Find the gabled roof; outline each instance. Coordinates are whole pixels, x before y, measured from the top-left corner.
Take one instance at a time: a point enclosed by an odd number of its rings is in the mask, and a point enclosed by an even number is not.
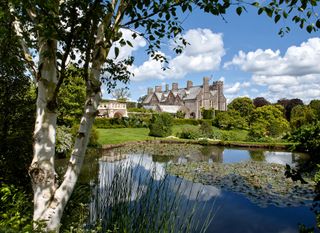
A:
[[[143,102],[143,104],[148,104],[151,100],[153,96],[157,96],[156,97],[160,103],[161,99],[162,93],[153,92],[153,93],[147,96]]]
[[[186,96],[182,99],[185,100],[189,100],[196,99],[198,95],[201,91],[201,87],[199,86],[195,86],[193,87],[188,90],[187,89]]]
[[[160,102],[162,98],[162,93],[156,92],[154,93],[158,100]]]
[[[149,94],[145,99],[143,102],[143,104],[146,104],[150,102],[153,95],[154,94]]]

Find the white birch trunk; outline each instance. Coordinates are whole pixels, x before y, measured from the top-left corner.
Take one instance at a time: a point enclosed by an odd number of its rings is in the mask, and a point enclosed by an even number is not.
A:
[[[42,84],[39,84],[39,89],[37,117],[35,133],[39,139],[35,140],[34,151],[34,159],[30,168],[34,183],[34,221],[44,221],[46,231],[59,232],[61,218],[65,207],[71,195],[77,181],[81,169],[88,143],[91,129],[94,121],[101,98],[101,93],[100,89],[101,85],[100,78],[101,68],[105,60],[109,50],[104,48],[100,42],[104,40],[104,25],[100,25],[99,29],[103,33],[99,33],[96,41],[95,58],[92,62],[92,67],[87,84],[87,94],[83,117],[82,117],[78,133],[65,176],[62,183],[59,188],[56,187],[54,166],[55,136],[56,114],[48,112],[47,107],[47,101],[43,101],[48,93],[53,93]],[[50,70],[50,78],[54,75],[53,70]],[[45,66],[41,69],[45,70]]]
[[[32,181],[34,192],[34,221],[42,225],[36,226],[48,232],[59,232],[61,218],[65,207],[70,198],[78,178],[81,169],[88,143],[91,130],[101,98],[101,83],[100,81],[101,69],[109,52],[112,42],[111,38],[105,38],[105,30],[111,23],[113,12],[110,12],[99,25],[92,60],[92,66],[90,70],[89,79],[86,83],[87,89],[87,94],[84,112],[69,163],[62,184],[58,187],[55,176],[54,162],[56,135],[56,126],[57,114],[55,113],[56,107],[55,99],[53,97],[57,83],[56,56],[57,46],[57,42],[54,40],[39,38],[39,72],[40,76],[38,82],[37,113],[34,134],[34,151],[33,160],[29,170]],[[115,34],[118,29],[110,27]],[[120,21],[119,11],[117,17]]]
[[[51,201],[52,196],[55,191],[56,186],[54,165],[55,145],[56,122],[57,114],[53,111],[49,110],[48,104],[51,99],[57,84],[56,59],[55,54],[57,46],[57,42],[53,40],[41,39],[39,42],[39,68],[38,93],[36,105],[36,119],[34,133],[34,146],[33,159],[29,171],[32,181],[34,193],[34,215],[33,217],[34,221],[39,221],[43,220],[43,215],[47,207],[47,203]]]

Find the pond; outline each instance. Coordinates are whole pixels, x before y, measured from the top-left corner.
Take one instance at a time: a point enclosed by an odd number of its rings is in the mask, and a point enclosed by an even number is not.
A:
[[[199,232],[202,226],[208,227],[206,232],[299,232],[299,225],[302,224],[308,227],[316,225],[316,217],[311,208],[312,201],[314,197],[313,189],[314,185],[310,179],[305,178],[308,183],[294,182],[284,177],[285,164],[295,167],[309,159],[307,154],[278,151],[232,148],[178,144],[157,144],[143,145],[139,144],[103,151],[98,163],[99,170],[97,175],[96,184],[93,189],[94,194],[90,206],[90,223],[94,224],[98,219],[109,217],[109,220],[135,206],[141,209],[150,202],[157,202],[148,196],[158,196],[159,205],[152,205],[150,213],[142,216],[152,222],[148,215],[157,215],[153,211],[158,208],[163,210],[163,202],[169,201],[172,209],[176,210],[178,215],[187,214],[186,218],[177,218],[171,221],[180,221],[180,224],[198,224],[191,232]],[[116,202],[123,203],[129,200],[130,204],[124,207],[122,203],[119,211],[110,211],[110,207]],[[126,197],[121,194],[111,194],[110,190],[119,189],[119,183],[122,190],[128,193]],[[134,228],[136,223],[124,222]],[[173,200],[178,200],[179,204],[174,207]],[[128,177],[118,177],[119,173]],[[194,213],[191,223],[191,216],[190,212]],[[157,188],[148,189],[150,185]],[[162,217],[156,216],[157,221]],[[160,190],[166,194],[159,194]]]

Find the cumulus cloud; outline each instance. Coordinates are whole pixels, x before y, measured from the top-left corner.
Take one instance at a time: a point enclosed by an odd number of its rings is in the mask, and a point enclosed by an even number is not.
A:
[[[150,58],[141,65],[132,67],[132,71],[135,75],[132,80],[138,81],[150,78],[163,80],[166,79],[176,79],[184,77],[188,73],[216,70],[220,67],[221,59],[225,54],[224,45],[223,43],[222,34],[213,33],[210,29],[199,29],[192,29],[187,31],[183,36],[189,43],[182,53],[173,58],[167,57],[169,61],[169,69],[165,70],[161,70],[162,66],[160,62],[155,61]],[[170,41],[170,47],[173,48],[175,41]]]
[[[274,51],[270,49],[263,50],[259,49],[255,51],[251,51],[247,53],[240,51],[231,61],[224,64],[225,69],[234,66],[239,67],[241,70],[252,73],[252,82],[257,85],[266,86],[269,92],[270,99],[275,100],[282,97],[291,98],[300,98],[308,102],[310,100],[314,98],[320,98],[320,68],[319,64],[320,56],[320,38],[310,38],[309,40],[300,44],[300,46],[290,46],[282,57],[279,50]]]
[[[250,87],[251,84],[248,82],[239,83],[241,82],[237,82],[232,85],[227,85],[224,91],[224,93],[232,95],[235,94],[239,93],[240,90],[243,89]]]
[[[119,43],[117,42],[112,46],[108,55],[108,58],[113,59],[115,58],[115,47],[119,47],[119,54],[117,58],[117,60],[125,59],[126,58],[132,55],[133,51],[135,51],[142,47],[146,46],[146,42],[144,38],[138,35],[134,40],[132,36],[133,33],[135,33],[130,30],[126,29],[121,29],[123,39],[126,40],[130,41],[132,45],[132,47],[128,45],[121,47]]]

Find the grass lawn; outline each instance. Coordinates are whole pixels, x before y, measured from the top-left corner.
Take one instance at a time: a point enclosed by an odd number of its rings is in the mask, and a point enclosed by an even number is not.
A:
[[[132,141],[137,141],[149,139],[152,139],[153,137],[148,136],[149,130],[148,128],[118,128],[116,129],[97,129],[99,136],[98,142],[103,145],[110,144],[119,144]]]
[[[149,130],[148,128],[116,128],[114,129],[97,129],[99,136],[98,140],[99,144],[104,145],[116,144],[120,144],[128,142],[141,141],[155,139],[155,137],[148,136]],[[255,145],[265,147],[278,145],[281,146],[289,146],[293,143],[280,142],[282,141],[274,142],[251,142],[247,140],[248,130],[234,130],[226,131],[228,130],[223,130],[213,127],[214,134],[219,135],[219,139],[221,140],[222,145],[227,145],[242,146],[248,146],[250,147]],[[178,132],[180,132],[184,128],[190,128],[199,129],[199,126],[189,125],[173,125],[173,131],[172,135],[176,136]],[[165,139],[163,138],[156,138],[159,139]]]
[[[119,144],[127,142],[144,140],[151,139],[155,138],[148,136],[149,130],[148,128],[116,128],[114,129],[97,129],[99,136],[98,142],[103,145],[110,144]],[[215,128],[213,128],[214,132],[225,135],[225,139],[233,141],[244,141],[247,135],[247,131],[239,130],[226,131]],[[199,126],[189,125],[174,125],[172,135],[177,136],[177,133],[181,131],[184,128],[188,128],[199,129]]]

